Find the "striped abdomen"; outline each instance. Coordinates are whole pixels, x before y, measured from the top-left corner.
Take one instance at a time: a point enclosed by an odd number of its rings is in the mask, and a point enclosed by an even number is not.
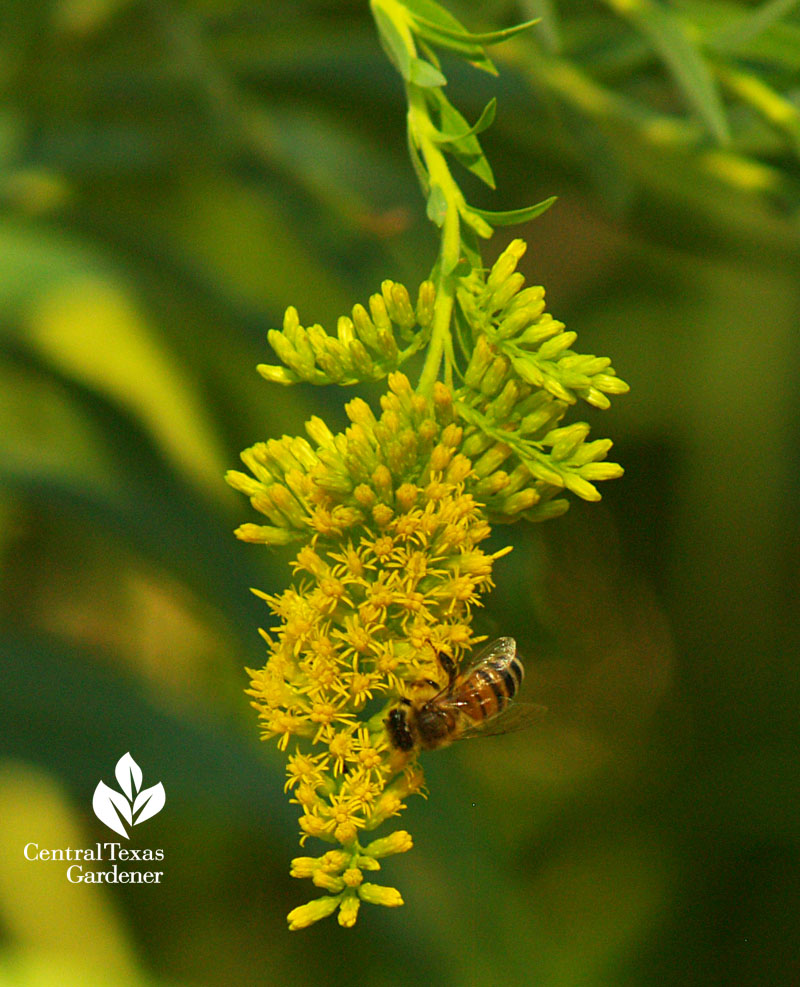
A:
[[[472,670],[462,682],[456,684],[447,699],[447,704],[457,707],[468,719],[477,724],[493,718],[502,712],[518,691],[524,676],[524,667],[514,652],[492,654]]]

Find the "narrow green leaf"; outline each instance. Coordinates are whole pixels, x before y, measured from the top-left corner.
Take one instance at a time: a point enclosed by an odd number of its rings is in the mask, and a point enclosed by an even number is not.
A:
[[[495,182],[492,170],[488,160],[480,149],[478,154],[473,154],[465,151],[459,146],[451,146],[451,152],[463,167],[470,171],[478,177],[488,186],[493,189],[495,188]]]
[[[468,30],[445,8],[433,0],[404,0],[404,5],[412,15],[414,20],[420,20],[427,25],[439,31],[465,35],[469,34]]]
[[[470,207],[472,211],[485,221],[496,226],[510,226],[526,222],[542,214],[553,205],[557,198],[553,196],[535,205],[514,210],[504,211],[491,211]]]
[[[499,43],[528,29],[538,23],[538,19],[526,22],[504,29],[494,31],[478,33],[472,33],[461,27],[457,29],[449,28],[429,22],[425,18],[415,14],[413,16],[414,22],[436,30],[445,37],[462,42],[486,45]]]
[[[410,80],[411,68],[411,56],[403,39],[392,21],[380,7],[373,7],[372,12],[377,25],[380,39],[387,54],[404,79]]]
[[[482,112],[477,122],[467,130],[459,133],[455,132],[439,132],[437,141],[442,144],[456,144],[489,128],[495,119],[497,100],[493,97]]]
[[[470,129],[469,124],[457,109],[452,105],[441,90],[430,90],[432,104],[438,108],[442,128],[445,132],[464,130],[464,138],[456,144],[450,144],[449,150],[461,164],[487,184],[491,188],[495,187],[494,177],[490,165],[484,155],[477,137],[473,134],[466,134]]]
[[[553,0],[527,0],[522,5],[523,10],[539,22],[536,34],[541,40],[545,48],[552,53],[560,51],[562,47],[557,14]]]
[[[423,25],[415,23],[415,32],[419,38],[424,38],[432,44],[461,56],[473,66],[494,76],[498,75],[496,68],[480,45],[464,43],[446,36],[433,29],[428,28]]]
[[[476,67],[493,75],[497,74],[495,67],[484,51],[482,46],[469,38],[469,33],[457,19],[447,10],[432,0],[406,0],[405,5],[412,15],[414,22],[415,32],[437,46],[459,54]]]
[[[409,81],[418,86],[425,88],[431,88],[440,87],[446,85],[447,81],[444,75],[435,67],[422,59],[416,58],[412,58],[410,64]]]
[[[732,25],[724,28],[710,38],[710,45],[716,50],[720,51],[741,49],[745,45],[783,18],[798,5],[799,0],[768,0],[759,7],[746,14]]]
[[[637,0],[636,4],[622,6],[616,2],[611,2],[612,9],[626,13],[630,18],[650,40],[661,56],[687,101],[697,112],[718,141],[725,144],[729,138],[729,130],[723,103],[717,85],[705,60],[699,50],[689,39],[680,22],[670,10],[650,0]]]

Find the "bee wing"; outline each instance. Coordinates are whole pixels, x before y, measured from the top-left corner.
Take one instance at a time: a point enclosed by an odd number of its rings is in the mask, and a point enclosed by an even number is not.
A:
[[[503,734],[526,728],[543,717],[547,712],[547,707],[539,704],[523,702],[516,702],[509,705],[504,711],[494,718],[482,724],[475,724],[468,727],[459,735],[457,739],[468,739]]]
[[[459,678],[463,679],[468,677],[474,669],[486,662],[498,658],[513,658],[517,652],[516,640],[511,637],[501,637],[491,642],[487,645],[477,654],[466,668],[460,673]]]

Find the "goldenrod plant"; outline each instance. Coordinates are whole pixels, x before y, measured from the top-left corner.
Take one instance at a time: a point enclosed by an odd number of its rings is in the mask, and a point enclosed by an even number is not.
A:
[[[611,440],[589,440],[589,424],[566,419],[571,408],[607,409],[610,397],[629,390],[607,359],[575,350],[576,334],[547,312],[543,287],[526,285],[516,266],[527,248],[521,238],[512,241],[487,271],[478,245],[499,227],[527,222],[546,210],[555,199],[509,212],[491,212],[469,205],[450,167],[456,161],[492,188],[495,180],[478,138],[495,117],[492,100],[472,126],[448,100],[437,50],[443,50],[486,72],[496,72],[484,48],[526,29],[530,24],[492,33],[472,34],[433,0],[370,0],[381,43],[404,82],[408,106],[408,147],[441,246],[432,271],[415,292],[387,279],[365,305],[356,304],[331,333],[318,324],[303,326],[296,308],[287,308],[282,329],[269,331],[269,342],[280,363],[257,368],[271,385],[301,382],[345,387],[385,380],[379,412],[357,395],[344,404],[351,425],[337,434],[319,417],[310,418],[302,436],[267,439],[241,454],[249,473],[230,471],[228,479],[269,522],[244,524],[235,532],[242,541],[269,546],[297,545],[290,586],[278,595],[260,593],[277,623],[263,634],[270,653],[264,668],[252,671],[249,691],[265,737],[287,753],[287,792],[300,811],[300,842],[322,841],[325,853],[293,859],[291,874],[310,879],[324,894],[288,913],[290,929],[301,929],[337,911],[340,926],[354,926],[362,902],[396,907],[404,902],[399,891],[372,881],[382,858],[410,850],[413,838],[402,829],[381,836],[376,830],[401,813],[409,796],[426,791],[416,750],[394,750],[384,726],[389,713],[422,680],[447,685],[441,654],[457,669],[479,642],[471,618],[491,590],[493,566],[511,547],[488,553],[483,546],[494,524],[552,519],[568,509],[567,493],[591,502],[601,499],[595,483],[622,475],[622,467],[607,461]]]

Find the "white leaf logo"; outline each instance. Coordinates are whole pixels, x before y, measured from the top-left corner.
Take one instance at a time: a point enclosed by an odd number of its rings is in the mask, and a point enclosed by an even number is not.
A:
[[[129,834],[125,827],[139,824],[157,814],[165,805],[165,792],[162,782],[142,790],[143,773],[141,769],[128,751],[117,763],[115,769],[115,776],[123,792],[111,788],[102,781],[98,783],[93,796],[93,809],[98,819],[115,832],[127,839]]]

